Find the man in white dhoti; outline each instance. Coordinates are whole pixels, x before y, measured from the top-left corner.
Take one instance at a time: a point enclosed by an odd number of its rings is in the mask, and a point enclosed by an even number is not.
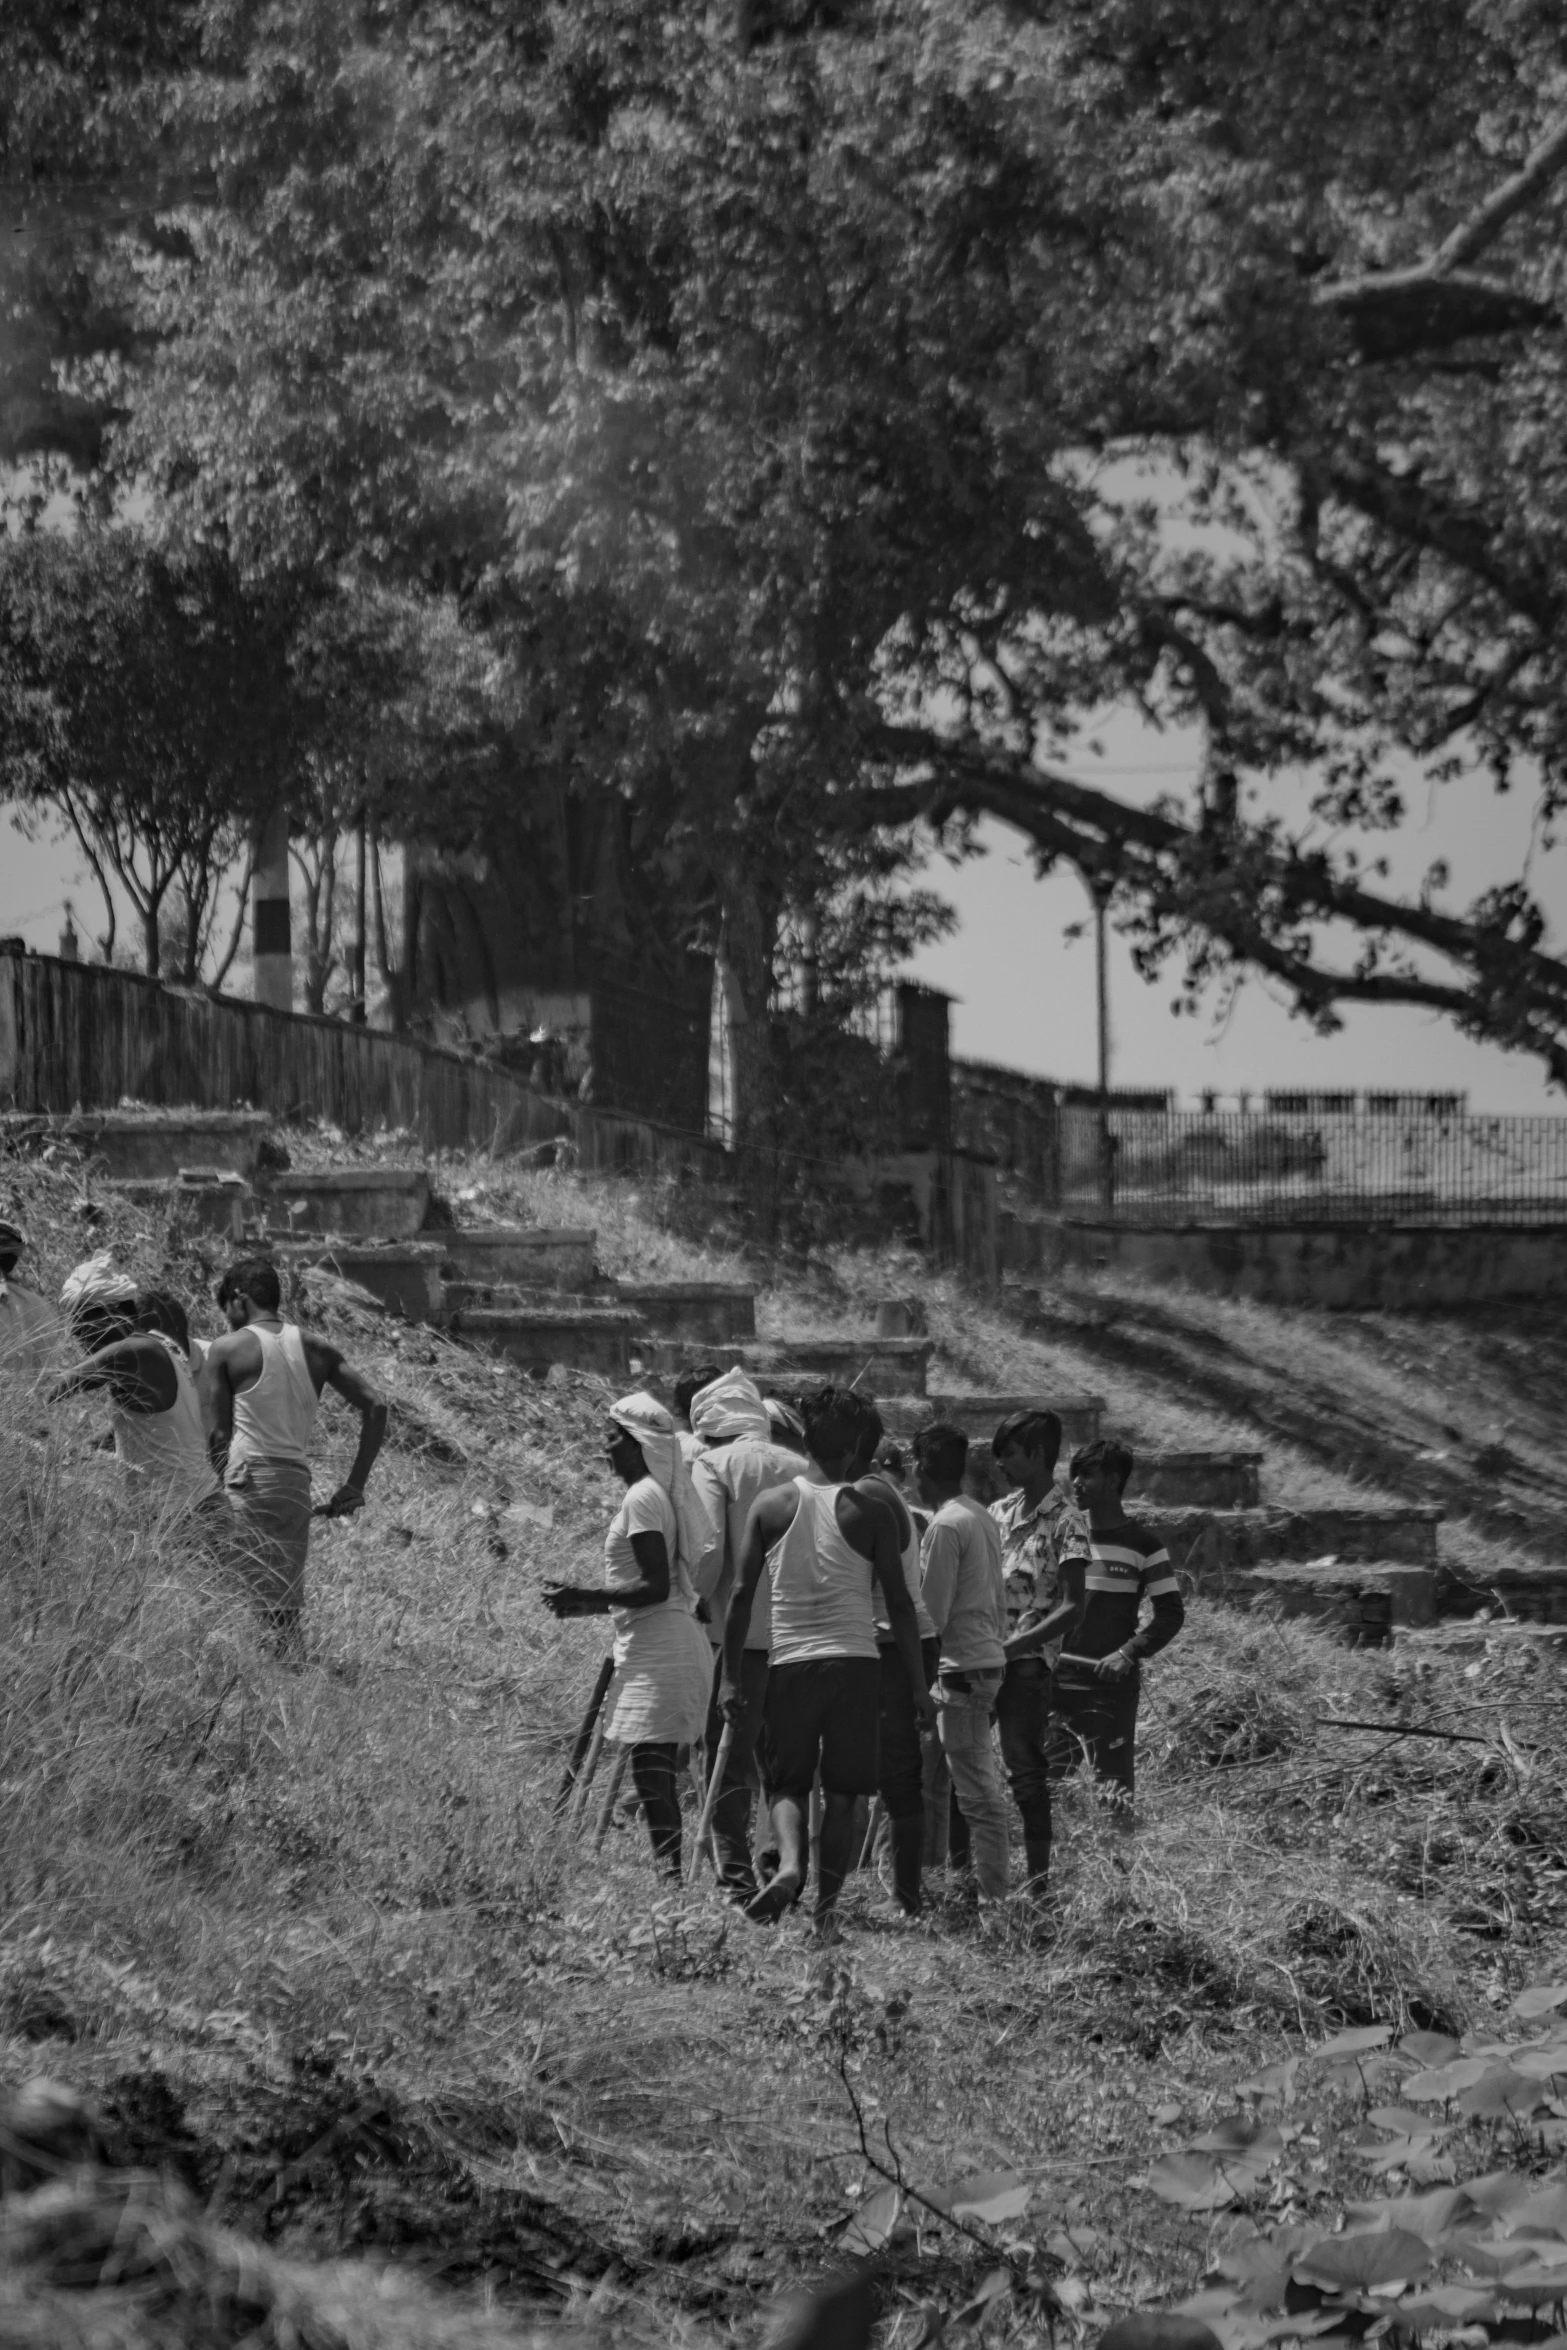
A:
[[[551,1585],[544,1602],[559,1619],[608,1614],[613,1624],[615,1676],[605,1700],[606,1738],[629,1748],[634,1783],[646,1818],[656,1864],[678,1883],[682,1873],[680,1810],[676,1776],[678,1748],[700,1740],[706,1719],[712,1668],[709,1644],[695,1616],[694,1569],[714,1544],[713,1527],[693,1494],[671,1415],[650,1396],[633,1393],[611,1407],[604,1450],[627,1490],[606,1536],[604,1589]]]

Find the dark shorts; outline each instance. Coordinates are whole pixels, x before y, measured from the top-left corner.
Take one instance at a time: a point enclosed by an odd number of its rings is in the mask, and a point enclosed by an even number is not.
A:
[[[824,1792],[853,1796],[875,1794],[878,1784],[880,1659],[837,1657],[773,1666],[769,1671],[758,1760],[768,1799],[807,1798],[819,1771]]]

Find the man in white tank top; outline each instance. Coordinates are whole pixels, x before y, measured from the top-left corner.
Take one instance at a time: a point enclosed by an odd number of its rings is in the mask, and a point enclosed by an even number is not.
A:
[[[323,1516],[345,1516],[363,1507],[365,1482],[384,1438],[388,1415],[386,1403],[332,1343],[281,1321],[281,1282],[275,1265],[256,1258],[230,1268],[216,1290],[230,1329],[207,1349],[199,1389],[210,1450],[220,1465],[245,1569],[258,1605],[285,1653],[299,1648],[311,1514],[309,1448],[320,1394],[329,1385],[360,1414],[359,1442],[350,1474],[322,1508]]]
[[[758,1755],[780,1855],[779,1870],[745,1912],[758,1923],[774,1921],[799,1898],[806,1872],[808,1806],[818,1774],[823,1792],[815,1924],[824,1938],[835,1935],[834,1909],[851,1856],[855,1800],[876,1792],[879,1763],[878,1724],[881,1673],[872,1595],[878,1589],[915,1698],[916,1717],[928,1729],[936,1718],[925,1680],[913,1603],[905,1580],[892,1511],[847,1482],[867,1425],[868,1405],[851,1391],[828,1388],[804,1402],[807,1449],[825,1483],[804,1476],[760,1495],[751,1511],[725,1630],[722,1708],[728,1721],[744,1719],[743,1660],[753,1604],[764,1568],[770,1578],[771,1652]]]
[[[196,1387],[188,1356],[189,1333],[183,1306],[167,1292],[139,1288],[108,1302],[84,1296],[72,1316],[73,1331],[91,1351],[86,1362],[57,1382],[51,1401],[102,1388],[107,1391],[116,1454],[139,1479],[153,1503],[175,1514],[221,1506],[221,1486],[208,1456]]]

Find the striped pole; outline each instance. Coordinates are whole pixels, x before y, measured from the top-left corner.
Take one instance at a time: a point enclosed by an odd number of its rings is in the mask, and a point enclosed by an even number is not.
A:
[[[288,821],[286,808],[280,803],[258,833],[251,897],[253,977],[254,1001],[284,1011],[293,1009],[293,977],[289,901]]]

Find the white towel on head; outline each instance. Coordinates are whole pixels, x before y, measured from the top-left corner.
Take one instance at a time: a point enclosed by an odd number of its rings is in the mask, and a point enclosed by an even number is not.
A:
[[[693,1432],[711,1446],[748,1436],[767,1438],[771,1430],[764,1402],[753,1380],[740,1368],[732,1368],[697,1393],[692,1401],[690,1415]]]
[[[694,1573],[716,1539],[714,1526],[694,1490],[681,1453],[673,1418],[653,1397],[641,1392],[624,1397],[610,1407],[609,1417],[639,1444],[648,1473],[667,1494],[675,1511],[677,1530],[677,1556],[670,1562],[674,1579],[690,1595],[694,1595]]]
[[[137,1294],[135,1281],[115,1267],[110,1252],[105,1250],[78,1264],[67,1277],[62,1287],[60,1303],[68,1312],[82,1305],[117,1305],[131,1303]]]

